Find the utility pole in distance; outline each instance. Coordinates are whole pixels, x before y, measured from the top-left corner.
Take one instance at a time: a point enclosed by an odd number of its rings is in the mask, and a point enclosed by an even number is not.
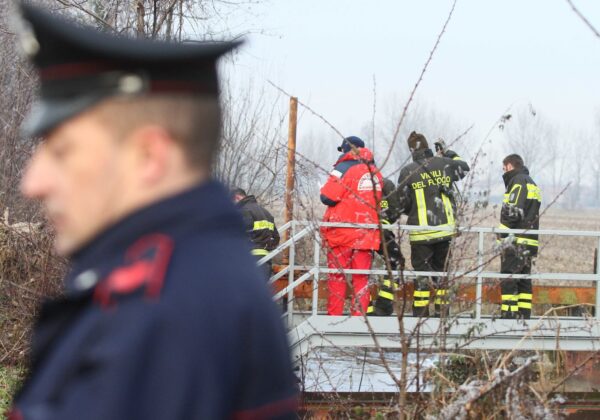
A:
[[[297,117],[298,101],[297,97],[291,96],[290,101],[289,121],[288,140],[287,168],[285,203],[286,208],[285,219],[285,223],[290,222],[293,218],[293,199],[295,184],[295,172],[296,150]],[[286,250],[284,257],[286,264],[288,261],[288,250]],[[290,238],[287,230],[284,237],[284,241]]]

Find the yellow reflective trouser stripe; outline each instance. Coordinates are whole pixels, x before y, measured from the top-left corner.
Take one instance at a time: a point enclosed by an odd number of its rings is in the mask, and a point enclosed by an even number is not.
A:
[[[502,304],[501,306],[501,310],[504,311],[509,311],[514,312],[518,311],[518,306],[516,305],[508,305]]]
[[[445,304],[449,304],[449,301],[446,296],[448,290],[444,289],[439,289],[437,290],[436,291],[436,299],[434,300],[434,304],[439,305]]]
[[[380,208],[383,209],[388,209],[389,205],[388,200],[381,200],[380,203]]]
[[[428,300],[416,300],[412,302],[415,307],[421,307],[428,306],[429,302]]]
[[[427,213],[427,209],[424,192],[424,189],[416,189],[415,192],[417,204],[418,216],[418,221],[420,226],[428,226]]]
[[[253,249],[251,252],[252,255],[259,256],[264,256],[268,255],[269,252],[265,249]]]
[[[374,310],[374,306],[373,308],[372,302],[371,302],[368,307],[367,309],[367,313],[372,313]]]
[[[261,230],[265,229],[270,230],[274,230],[274,223],[270,222],[266,220],[261,220],[259,221],[255,221],[253,225],[253,230]]]
[[[452,225],[454,224],[454,217],[452,205],[447,195],[442,193],[443,194],[441,194],[444,207],[447,218],[447,224]]]
[[[541,202],[542,200],[541,190],[540,189],[537,185],[533,184],[527,184],[527,199],[536,200]]]
[[[423,297],[428,298],[430,295],[430,291],[423,291],[415,290],[413,294],[414,297]]]
[[[388,279],[384,279],[382,282],[382,284],[383,286],[392,287],[392,284],[390,280]]]
[[[509,227],[503,224],[499,224],[498,228],[501,229],[510,229]]]
[[[539,245],[539,241],[537,240],[527,238],[523,238],[517,237],[516,239],[516,243],[526,245],[538,247]]]
[[[518,299],[518,295],[501,295],[501,300],[504,301],[517,301]]]
[[[428,230],[426,231],[410,231],[409,237],[411,242],[423,241],[431,239],[434,239],[446,237],[455,235],[453,231],[442,231]],[[454,224],[450,225],[446,224],[444,225],[439,225],[439,227],[454,227]]]
[[[385,224],[389,225],[390,223],[389,221],[385,219],[381,219],[381,223],[384,224]]]
[[[532,300],[532,294],[528,293],[521,293],[518,295],[518,299],[521,300]]]
[[[455,160],[462,160],[462,158],[460,156],[456,156],[452,159]]]
[[[383,291],[379,291],[379,292],[378,296],[389,300],[394,300],[394,295],[391,293]]]
[[[521,308],[528,309],[532,309],[532,303],[530,302],[525,302],[519,301],[518,303],[518,307]]]

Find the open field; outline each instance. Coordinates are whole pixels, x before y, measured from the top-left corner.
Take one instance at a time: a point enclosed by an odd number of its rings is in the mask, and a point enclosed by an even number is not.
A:
[[[592,273],[594,265],[594,251],[598,245],[598,241],[592,238],[549,236],[545,235],[540,238],[540,252],[533,272],[553,272]],[[549,209],[541,216],[540,229],[584,231],[600,231],[600,210],[577,210]],[[453,247],[454,253],[455,267],[463,269],[472,268],[477,265],[477,234],[462,234],[455,242]],[[478,227],[496,227],[499,223],[499,208],[490,208],[473,212],[469,211],[462,220],[461,226]],[[496,239],[493,235],[485,234],[484,260],[489,261],[489,266],[485,268],[492,271],[499,269],[499,258],[493,258],[498,252],[496,248]],[[407,268],[410,268],[410,249],[407,232],[401,232],[399,237],[403,253],[407,258]],[[314,217],[320,218],[323,206],[315,206]],[[307,263],[311,263],[310,251],[312,247],[307,244]],[[399,223],[404,224],[407,218],[403,216]],[[283,224],[283,220],[278,218],[279,227]]]

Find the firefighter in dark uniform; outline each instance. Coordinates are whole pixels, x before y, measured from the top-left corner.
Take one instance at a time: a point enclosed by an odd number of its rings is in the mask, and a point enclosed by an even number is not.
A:
[[[296,418],[297,390],[284,329],[277,310],[252,257],[240,216],[223,185],[211,179],[210,168],[218,143],[220,124],[216,59],[235,46],[235,42],[175,44],[122,38],[88,29],[27,4],[22,4],[18,38],[41,76],[41,93],[23,127],[27,138],[42,138],[25,171],[21,187],[26,196],[39,200],[56,231],[55,250],[72,261],[62,296],[43,305],[34,326],[29,374],[16,396],[8,418],[12,420],[110,420],[269,418]]]
[[[379,285],[378,294],[376,299],[372,299],[367,310],[367,314],[373,316],[388,316],[393,313],[394,289],[398,287],[398,282],[397,278],[391,279],[384,276]],[[400,215],[400,203],[399,203],[395,185],[390,179],[384,178],[383,182],[382,197],[380,204],[380,221],[382,225],[391,225],[397,221]],[[396,271],[404,268],[404,258],[393,231],[384,229],[383,234],[384,239],[377,252],[381,257],[385,259],[385,252],[383,248],[385,245],[391,270]]]
[[[253,246],[252,253],[259,260],[275,249],[281,240],[273,217],[270,212],[260,205],[258,203],[254,195],[247,195],[246,191],[240,188],[235,188],[232,193],[234,201],[241,212],[243,217],[246,232]],[[268,280],[270,278],[272,270],[272,261],[270,260],[263,264],[264,270]]]
[[[455,227],[456,204],[454,183],[464,177],[470,166],[454,152],[446,149],[442,142],[436,143],[437,157],[430,148],[424,136],[413,131],[407,139],[408,146],[412,154],[413,162],[402,168],[398,183],[398,191],[402,208],[408,215],[407,224],[418,226],[436,226],[450,228]],[[454,232],[450,230],[424,230],[411,230],[409,236],[411,247],[411,260],[414,271],[445,271],[449,254],[450,245]],[[447,314],[449,306],[448,287],[443,279],[418,276],[415,280],[413,307],[413,316],[429,316],[430,292],[432,285],[435,289],[435,316]]]
[[[539,229],[539,212],[541,204],[541,191],[530,176],[522,158],[516,154],[512,154],[503,159],[503,178],[506,189],[501,210],[500,229],[518,229],[535,230]],[[532,259],[537,256],[539,244],[537,234],[511,234],[505,233],[499,235],[502,247],[501,262],[501,273],[510,274],[531,274]],[[501,317],[507,319],[520,318],[529,319],[531,315],[532,303],[532,284],[531,279],[516,279],[509,278],[501,280]]]

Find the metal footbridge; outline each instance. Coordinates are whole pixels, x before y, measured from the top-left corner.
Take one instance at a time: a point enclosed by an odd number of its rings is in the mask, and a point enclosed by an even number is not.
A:
[[[600,311],[596,307],[600,299],[600,273],[535,273],[527,276],[502,274],[491,268],[500,251],[494,240],[498,233],[518,234],[527,232],[523,230],[479,227],[457,227],[453,229],[462,236],[461,246],[472,251],[470,264],[443,273],[421,272],[406,270],[402,273],[375,267],[370,270],[345,270],[346,274],[367,273],[374,279],[391,274],[404,280],[396,294],[401,297],[405,312],[387,317],[343,316],[328,316],[322,310],[327,292],[326,284],[327,274],[337,270],[328,268],[324,259],[326,250],[322,246],[319,231],[321,227],[355,227],[393,230],[398,236],[415,229],[423,230],[422,226],[390,225],[383,226],[293,221],[281,226],[280,233],[286,240],[276,249],[260,260],[260,264],[284,254],[284,262],[269,280],[274,289],[274,299],[285,304],[284,318],[288,327],[288,336],[294,360],[298,362],[315,351],[331,348],[344,349],[376,349],[380,351],[397,351],[401,348],[424,352],[454,351],[472,349],[496,350],[571,351],[600,351]],[[452,314],[446,318],[415,318],[410,316],[412,301],[412,279],[416,276],[446,276],[451,290]],[[498,279],[528,277],[534,280],[534,308],[538,315],[527,321],[498,319],[492,312],[499,300]],[[571,236],[591,238],[600,249],[600,231],[528,230],[539,235],[542,243],[545,236],[561,237]],[[600,266],[600,256],[596,253],[596,267]],[[557,281],[575,286],[556,285]],[[566,301],[560,296],[571,296]]]

